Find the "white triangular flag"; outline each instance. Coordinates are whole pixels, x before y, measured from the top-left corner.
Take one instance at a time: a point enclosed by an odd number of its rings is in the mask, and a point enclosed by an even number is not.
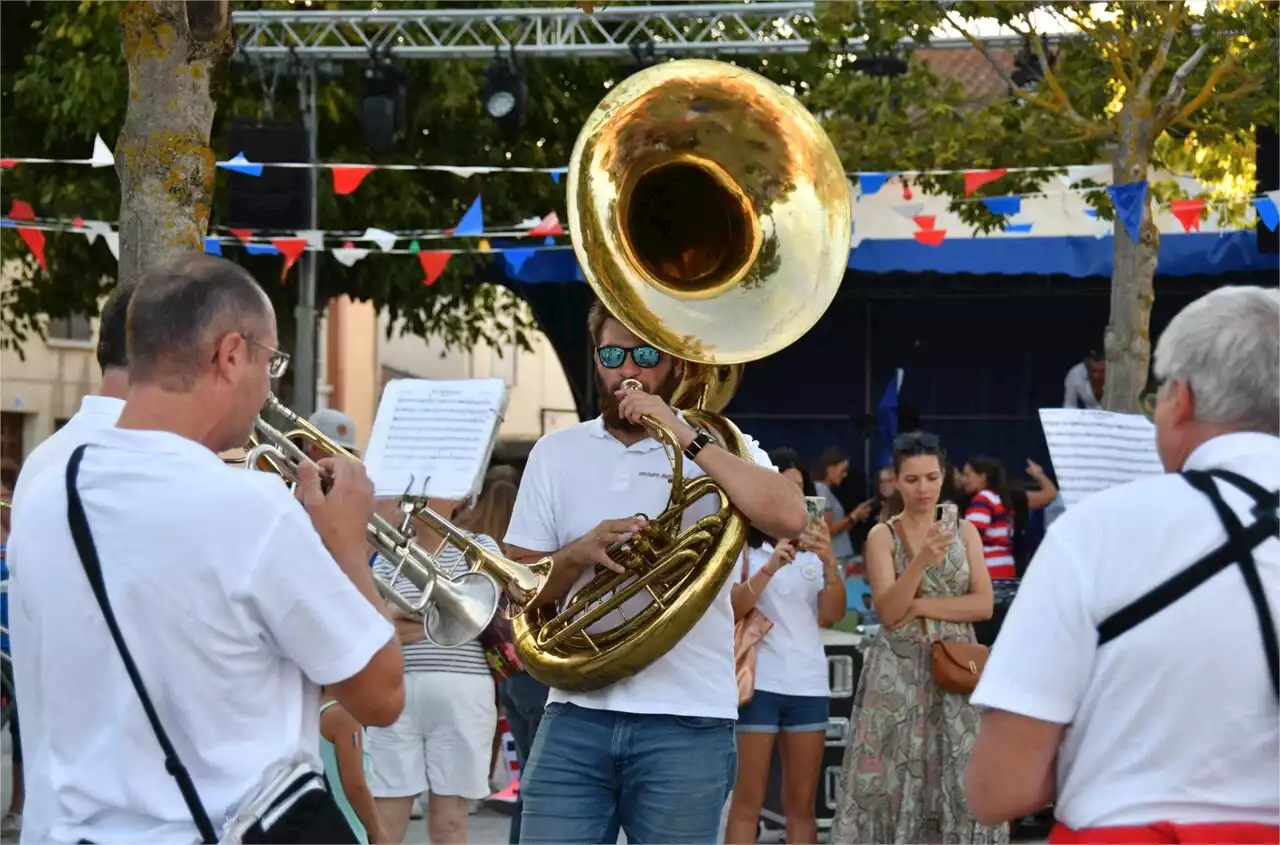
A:
[[[112,229],[109,223],[99,220],[82,221],[85,232],[90,244],[94,243],[99,235],[108,235],[112,233]]]
[[[336,248],[330,251],[334,257],[342,264],[347,267],[350,267],[367,256],[370,250],[362,248]]]
[[[309,250],[323,250],[324,246],[322,230],[298,230],[296,233],[297,237],[304,239]]]
[[[522,221],[515,227],[519,229],[531,229],[537,226],[542,221],[542,217],[536,217],[527,218]]]
[[[435,166],[435,169],[451,173],[456,176],[463,178],[468,178],[475,175],[487,173],[496,172],[498,168],[488,167],[466,167],[444,166]]]
[[[894,207],[894,211],[906,219],[914,221],[915,217],[920,215],[924,209],[924,205],[921,203],[908,204],[898,205]]]
[[[1263,195],[1271,200],[1274,205],[1280,210],[1280,190],[1266,191]]]
[[[119,233],[115,231],[109,231],[103,234],[107,244],[114,257],[118,260],[119,256]]]
[[[388,252],[393,249],[397,239],[396,234],[380,229],[371,227],[366,230],[359,240],[371,240],[375,242],[383,252]]]
[[[112,167],[115,163],[113,154],[111,150],[106,144],[99,134],[95,135],[94,147],[90,163],[93,168],[107,167]]]

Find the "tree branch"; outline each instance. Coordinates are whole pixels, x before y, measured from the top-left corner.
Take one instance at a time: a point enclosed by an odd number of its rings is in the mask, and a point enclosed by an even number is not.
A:
[[[1234,55],[1228,55],[1214,67],[1198,93],[1180,109],[1179,108],[1187,89],[1187,78],[1208,51],[1208,44],[1202,44],[1175,74],[1168,91],[1162,100],[1157,111],[1157,132],[1162,132],[1171,122],[1188,117],[1208,101],[1213,94],[1214,89],[1224,76],[1234,68],[1236,59]]]
[[[1064,114],[1079,125],[1090,123],[1082,117],[1074,107],[1065,91],[1061,86],[1051,66],[1042,42],[1035,29],[1029,14],[1025,18],[1028,30],[1023,35],[1032,45],[1038,59],[1044,79],[1060,105]]]
[[[1152,64],[1142,76],[1139,82],[1137,92],[1140,99],[1145,100],[1149,95],[1153,84],[1166,65],[1169,51],[1173,40],[1177,32],[1177,27],[1181,17],[1182,3],[1174,3],[1164,23],[1164,32],[1155,58]]]

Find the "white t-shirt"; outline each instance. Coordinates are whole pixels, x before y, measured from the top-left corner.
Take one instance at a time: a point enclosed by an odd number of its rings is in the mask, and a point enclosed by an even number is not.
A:
[[[544,436],[532,447],[504,543],[534,551],[552,553],[587,534],[603,520],[630,517],[640,512],[655,518],[666,506],[670,492],[671,465],[663,448],[649,437],[627,447],[607,432],[600,417]],[[588,708],[625,712],[736,719],[738,710],[733,638],[734,625],[730,591],[735,578],[731,575],[707,612],[669,652],[635,675],[594,692],[574,693],[552,689],[547,701],[567,702]],[[711,512],[713,503],[709,497],[685,510],[685,527]],[[588,633],[617,626],[622,618],[614,611],[588,628]],[[649,604],[644,592],[622,605],[630,617]],[[756,464],[772,468],[770,460],[753,439],[746,438]],[[695,463],[684,461],[686,479],[704,474]],[[592,576],[588,571],[572,590],[579,590]]]
[[[94,395],[88,395],[83,398],[79,409],[63,427],[36,446],[23,462],[13,493],[13,502],[15,506],[35,478],[49,468],[54,467],[64,470],[72,452],[99,429],[114,427],[125,405],[125,401],[117,398]]]
[[[774,623],[756,649],[756,689],[786,695],[830,697],[828,665],[818,623],[818,601],[824,585],[823,566],[820,557],[812,552],[800,551],[790,563],[779,570],[762,590],[755,607]],[[766,542],[758,549],[746,549],[748,578],[764,568],[775,548]]]
[[[1073,408],[1100,409],[1101,405],[1094,394],[1087,367],[1084,362],[1079,362],[1069,370],[1064,380],[1064,408]]]
[[[319,684],[333,684],[357,674],[393,635],[393,627],[354,586],[327,552],[305,513],[277,476],[228,467],[211,451],[176,434],[109,428],[93,432],[77,481],[114,613],[155,708],[216,827],[274,765],[303,753],[319,764]],[[9,548],[15,682],[22,717],[27,793],[22,842],[198,842],[198,834],[123,666],[80,562],[68,528],[65,474],[49,470],[35,477],[15,509]]]
[[[1206,496],[1176,475],[1162,475],[1099,492],[1073,506],[1052,525],[1022,581],[971,703],[1068,726],[1058,751],[1055,814],[1072,829],[1173,823],[1262,822],[1280,822],[1280,721],[1264,655],[1258,620],[1238,566],[1231,566],[1156,615],[1099,648],[1096,628],[1103,620],[1224,543],[1226,535]],[[1227,468],[1273,491],[1280,487],[1280,439],[1264,434],[1242,433],[1216,437],[1193,451],[1185,469]],[[1272,614],[1280,613],[1280,539],[1271,538],[1253,552]],[[1247,527],[1254,522],[1251,499],[1220,481],[1219,490]]]

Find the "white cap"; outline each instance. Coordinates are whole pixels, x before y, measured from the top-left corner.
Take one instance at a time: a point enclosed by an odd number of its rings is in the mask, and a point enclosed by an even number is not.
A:
[[[309,419],[310,424],[344,448],[353,450],[358,448],[355,438],[355,427],[351,418],[343,412],[330,408],[317,410]]]

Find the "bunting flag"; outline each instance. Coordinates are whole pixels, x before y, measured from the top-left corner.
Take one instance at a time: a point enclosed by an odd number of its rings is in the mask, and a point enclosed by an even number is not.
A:
[[[553,210],[528,232],[530,237],[541,237],[559,235],[563,234],[564,230],[561,225],[557,213]]]
[[[1272,191],[1267,196],[1255,198],[1253,202],[1262,223],[1271,231],[1276,231],[1280,223],[1280,195],[1280,191]]]
[[[19,235],[32,253],[43,270],[48,273],[47,263],[44,250],[45,244],[45,235],[39,228],[16,226]],[[36,221],[34,210],[28,202],[18,199],[13,199],[9,215],[10,219],[16,221]]]
[[[1170,203],[1170,210],[1183,226],[1184,232],[1199,231],[1201,226],[1201,215],[1205,208],[1205,203],[1203,199],[1198,198],[1194,199],[1177,200]]]
[[[1005,169],[990,169],[988,170],[966,171],[963,176],[965,197],[970,196],[982,187],[1005,176],[1009,172]]]
[[[484,228],[482,197],[478,195],[452,232],[454,236],[475,235],[482,235]]]
[[[1111,198],[1118,217],[1130,238],[1136,243],[1140,240],[1142,221],[1146,202],[1147,180],[1134,183],[1108,186],[1107,191]]]
[[[289,271],[308,246],[307,240],[303,238],[282,238],[273,240],[272,243],[285,258],[281,275],[282,282],[287,276]]]
[[[981,200],[991,213],[1001,215],[1015,215],[1021,212],[1021,196],[1002,196],[1000,197],[988,197]]]
[[[373,165],[349,165],[345,166],[336,166],[331,169],[335,194],[340,196],[352,194],[359,186],[366,176],[375,169]]]
[[[429,287],[434,285],[441,275],[452,256],[452,252],[432,250],[419,252],[418,257],[420,261],[425,275],[424,284]]]

